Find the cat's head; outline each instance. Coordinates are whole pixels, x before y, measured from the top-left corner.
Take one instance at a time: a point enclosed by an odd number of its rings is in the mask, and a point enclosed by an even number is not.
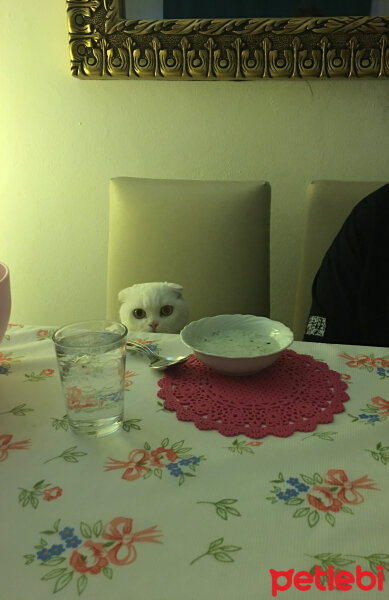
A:
[[[119,292],[118,298],[121,303],[119,312],[121,321],[125,324],[130,331],[138,331],[164,333],[179,333],[183,327],[187,324],[189,313],[187,305],[182,295],[183,287],[177,284],[165,282],[153,282],[147,283],[135,284]]]

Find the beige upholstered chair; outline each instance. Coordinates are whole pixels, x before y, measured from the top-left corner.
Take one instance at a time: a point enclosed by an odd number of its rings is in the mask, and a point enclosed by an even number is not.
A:
[[[311,289],[315,275],[327,250],[354,206],[367,195],[382,186],[384,182],[315,181],[309,184],[307,191],[307,208],[305,229],[303,239],[299,276],[298,280],[293,328],[295,339],[301,340],[304,334],[311,304]]]
[[[191,320],[222,313],[245,313],[269,316],[269,266],[270,186],[267,182],[235,182],[144,179],[121,177],[110,180],[110,203],[107,296],[107,318],[119,319],[118,291],[135,283],[155,281],[167,281],[183,285],[185,297],[189,305]]]

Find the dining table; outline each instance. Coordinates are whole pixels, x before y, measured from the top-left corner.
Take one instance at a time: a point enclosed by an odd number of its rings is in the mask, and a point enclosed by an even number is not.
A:
[[[119,432],[100,438],[78,435],[70,431],[52,337],[57,326],[10,324],[0,345],[0,535],[1,539],[0,600],[92,599],[97,600],[253,600],[327,598],[326,593],[348,591],[352,600],[389,599],[389,348],[295,342],[269,367],[251,376],[233,377],[214,372],[192,355],[187,362],[162,371],[152,370],[144,357],[129,349],[126,353],[124,419]],[[178,334],[131,332],[127,336],[168,356],[188,352]]]

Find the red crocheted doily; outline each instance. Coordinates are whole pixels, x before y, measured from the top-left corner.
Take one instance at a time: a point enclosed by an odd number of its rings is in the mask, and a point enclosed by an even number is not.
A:
[[[343,403],[349,398],[346,392],[347,384],[341,380],[340,374],[329,369],[326,363],[314,360],[311,356],[298,354],[291,350],[285,350],[272,366],[254,375],[243,377],[232,377],[218,374],[197,360],[193,354],[186,363],[165,371],[162,379],[158,381],[159,388],[158,397],[164,399],[164,408],[175,411],[178,419],[184,421],[193,421],[198,429],[205,430],[217,429],[224,436],[235,436],[242,434],[254,439],[262,438],[270,434],[280,437],[288,437],[296,431],[307,432],[313,431],[318,424],[333,422],[333,415],[344,411]]]

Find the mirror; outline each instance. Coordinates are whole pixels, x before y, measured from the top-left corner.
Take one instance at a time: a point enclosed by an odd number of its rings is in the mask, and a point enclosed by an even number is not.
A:
[[[375,12],[385,0],[347,2],[319,0],[308,2],[279,0],[276,10],[270,0],[239,0],[239,17],[233,17],[235,4],[230,0],[189,0],[185,2],[175,0],[67,0],[70,57],[72,74],[78,78],[197,80],[245,80],[287,78],[293,79],[316,78],[387,78],[389,74],[389,17],[375,16]],[[350,4],[355,8],[371,12],[368,16],[336,16]],[[331,16],[321,14],[332,10]],[[253,10],[255,17],[249,17]]]

